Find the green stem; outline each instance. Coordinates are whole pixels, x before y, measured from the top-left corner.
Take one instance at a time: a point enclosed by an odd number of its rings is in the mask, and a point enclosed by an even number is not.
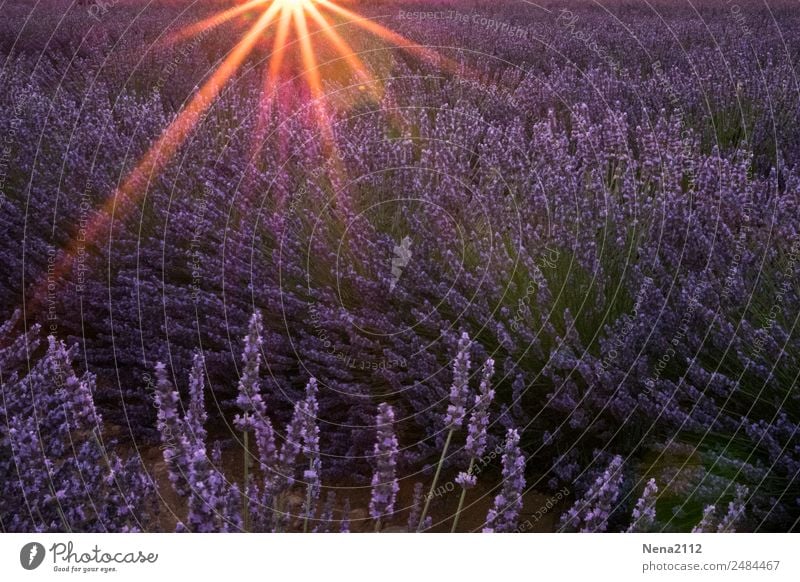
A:
[[[434,476],[428,496],[427,496],[423,510],[421,514],[419,523],[417,527],[417,532],[420,532],[425,520],[433,494],[439,478],[445,457],[449,447],[455,429],[451,428],[448,433]]]
[[[249,484],[249,440],[248,433],[245,429],[243,433],[244,459],[244,479],[242,497],[243,528],[246,533],[250,528],[250,520],[248,496]]]
[[[379,533],[380,531],[381,521],[379,517],[376,521],[375,528],[375,533]]]
[[[467,490],[465,487],[462,487],[462,491],[460,497],[457,509],[454,518],[451,530],[451,533],[455,533],[460,517],[460,513],[463,507]],[[471,476],[473,468],[475,459],[471,457],[469,467],[467,473]]]

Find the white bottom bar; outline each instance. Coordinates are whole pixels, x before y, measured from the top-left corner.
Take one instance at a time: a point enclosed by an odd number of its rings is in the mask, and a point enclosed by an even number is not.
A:
[[[334,582],[434,580],[442,578],[459,582],[562,579],[665,580],[800,580],[797,555],[799,538],[789,534],[507,534],[423,534],[417,535],[375,534],[192,534],[57,534],[52,535],[0,534],[0,580],[65,580],[90,579],[124,581],[179,580],[192,575],[199,581],[248,580],[255,574],[259,580],[290,580]]]

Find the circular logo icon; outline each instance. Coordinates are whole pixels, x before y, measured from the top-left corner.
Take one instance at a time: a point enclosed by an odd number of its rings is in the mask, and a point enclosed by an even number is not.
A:
[[[20,552],[20,562],[23,568],[27,570],[33,570],[40,566],[45,557],[45,549],[42,544],[35,542],[31,542],[24,545]]]

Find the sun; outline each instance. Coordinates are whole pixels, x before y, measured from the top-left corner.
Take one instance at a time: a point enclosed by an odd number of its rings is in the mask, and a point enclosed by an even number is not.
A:
[[[274,27],[273,47],[264,70],[264,99],[268,101],[277,89],[287,50],[298,50],[303,69],[302,74],[313,98],[313,106],[317,114],[321,140],[329,147],[335,147],[332,130],[326,113],[325,96],[313,38],[330,45],[359,79],[356,85],[360,91],[374,86],[367,69],[337,28],[352,25],[422,59],[444,64],[440,56],[376,22],[342,6],[333,0],[247,0],[182,29],[168,39],[169,44],[178,43],[242,16],[252,16],[255,22],[245,31],[225,58],[148,150],[99,210],[96,217],[87,227],[84,240],[93,240],[107,229],[113,218],[119,219],[130,211],[145,192],[151,179],[162,171],[233,76],[256,47],[260,46],[268,32]],[[54,269],[57,276],[69,269],[78,250],[78,242],[73,240]],[[46,280],[42,280],[34,293],[34,303],[45,294]]]
[[[361,93],[374,92],[375,84],[364,64],[337,29],[354,26],[396,48],[407,52],[452,74],[478,79],[475,73],[433,50],[420,45],[368,18],[341,6],[333,0],[246,0],[242,3],[186,27],[168,39],[168,43],[177,43],[242,16],[249,16],[255,21],[241,36],[222,62],[213,72],[114,190],[108,196],[82,234],[81,240],[71,239],[51,271],[36,282],[28,308],[34,310],[42,307],[50,277],[62,277],[71,269],[82,246],[108,232],[113,221],[122,219],[134,209],[145,194],[152,179],[161,173],[253,50],[262,45],[267,33],[274,27],[273,45],[264,70],[263,105],[276,95],[287,50],[298,51],[303,70],[302,74],[313,98],[312,106],[317,114],[320,140],[326,150],[335,152],[337,148],[327,111],[322,79],[312,38],[333,48],[344,63],[352,69],[358,80],[355,86]],[[336,183],[345,183],[340,165],[333,164]],[[347,207],[346,194],[341,201],[342,207]]]
[[[301,8],[308,4],[313,4],[315,0],[276,0],[276,3],[280,4],[288,8],[288,9],[292,9]]]

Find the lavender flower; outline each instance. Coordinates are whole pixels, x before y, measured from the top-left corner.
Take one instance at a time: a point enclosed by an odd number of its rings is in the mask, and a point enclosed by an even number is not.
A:
[[[319,430],[316,423],[318,407],[316,395],[317,391],[317,382],[315,378],[311,378],[306,385],[305,398],[295,404],[293,416],[286,430],[286,435],[278,456],[279,476],[283,487],[289,487],[295,482],[295,465],[297,458],[301,453],[305,454],[309,462],[309,471],[319,471]]]
[[[218,530],[217,518],[221,513],[224,507],[224,499],[219,477],[214,475],[205,450],[196,447],[192,454],[188,477],[188,481],[190,490],[187,520],[181,525],[189,531],[206,533]]]
[[[638,499],[632,514],[632,521],[626,532],[631,533],[649,532],[656,520],[655,504],[657,499],[658,488],[655,479],[651,478],[647,483],[643,491],[642,496]]]
[[[264,416],[252,422],[255,434],[255,438],[258,454],[258,458],[261,470],[266,480],[273,480],[277,465],[278,455],[273,426],[268,417]]]
[[[284,440],[280,448],[278,456],[278,466],[276,480],[276,485],[278,489],[290,487],[294,484],[296,469],[295,465],[297,458],[301,452],[303,440],[305,436],[307,424],[305,413],[305,405],[304,401],[297,401],[294,406],[294,411],[291,419],[286,428]]]
[[[334,491],[329,491],[319,517],[318,524],[313,531],[316,533],[320,533],[329,532],[333,522],[334,504],[335,506],[336,495]]]
[[[475,487],[477,483],[477,478],[473,473],[475,461],[482,456],[486,448],[487,438],[486,432],[489,422],[489,407],[494,397],[494,391],[491,387],[491,381],[494,371],[494,362],[491,358],[484,363],[483,375],[478,393],[475,397],[475,405],[468,426],[468,432],[465,449],[470,458],[469,465],[466,472],[459,472],[455,481],[462,489],[457,509],[452,523],[451,532],[457,531],[457,527],[465,500],[467,490]]]
[[[164,459],[167,465],[169,479],[178,494],[183,496],[188,494],[188,483],[187,479],[192,461],[193,454],[189,440],[186,435],[185,423],[180,417],[179,411],[180,401],[178,393],[173,387],[167,376],[166,368],[163,363],[157,362],[155,369],[157,381],[156,383],[155,402],[157,409],[157,424],[161,439]]]
[[[321,487],[320,471],[321,463],[319,451],[319,444],[318,429],[315,422],[312,422],[313,428],[309,427],[309,438],[306,438],[306,455],[310,461],[308,467],[303,474],[307,492],[304,507],[304,531],[307,531],[308,521],[313,518],[316,511],[316,504],[319,498]]]
[[[508,429],[502,462],[503,469],[502,473],[503,481],[500,493],[495,497],[493,506],[487,514],[485,532],[510,532],[516,527],[519,515],[523,505],[522,495],[525,488],[525,459],[519,447],[520,436],[516,429]]]
[[[423,490],[423,484],[420,482],[416,482],[414,486],[410,511],[408,521],[408,532],[416,532],[420,524],[420,519],[422,506]]]
[[[378,413],[376,418],[377,436],[374,448],[374,454],[376,465],[372,480],[372,494],[369,507],[370,515],[376,522],[376,531],[378,528],[381,520],[391,515],[394,510],[394,505],[399,487],[396,477],[396,470],[398,451],[398,442],[394,430],[394,410],[387,403],[381,403],[378,408]]]
[[[192,368],[189,377],[189,391],[190,401],[188,409],[186,413],[186,425],[189,437],[198,442],[205,442],[207,435],[204,427],[207,420],[207,415],[204,402],[205,374],[205,361],[202,353],[199,352],[194,355]]]
[[[745,486],[741,485],[736,485],[736,491],[734,499],[729,503],[727,512],[720,521],[718,526],[717,531],[721,533],[735,533],[737,525],[743,517],[746,507],[746,499],[749,493],[749,489]]]
[[[316,378],[311,377],[307,383],[303,410],[305,421],[302,440],[304,445],[304,454],[309,459],[311,469],[318,473],[320,466],[320,432],[317,423],[319,412],[319,406],[317,398],[318,386]]]
[[[450,391],[450,401],[445,418],[445,425],[450,428],[459,428],[463,422],[466,412],[466,408],[469,395],[469,386],[470,350],[471,342],[466,332],[461,335],[458,345],[458,351],[455,359],[453,363],[453,379]]]
[[[40,360],[29,360],[27,374],[20,379],[15,370],[4,369],[0,405],[0,475],[0,518],[6,531],[139,531],[152,514],[153,490],[152,481],[143,473],[137,458],[126,462],[114,452],[115,441],[103,439],[101,421],[94,402],[95,377],[87,372],[79,379],[71,365],[75,349],[49,336],[47,353]],[[36,339],[28,333],[23,335],[23,342],[8,342],[0,335],[0,365],[14,365],[15,351],[21,344],[35,345]],[[3,325],[0,334],[7,333],[8,327]],[[16,511],[14,507],[26,507],[25,511]]]
[[[474,408],[468,426],[468,431],[465,448],[465,452],[473,459],[478,459],[484,454],[487,443],[487,436],[486,432],[489,422],[489,408],[494,398],[495,392],[491,387],[491,380],[494,373],[494,360],[488,358],[484,365],[483,374],[478,393],[475,397]]]
[[[259,386],[259,373],[261,360],[262,338],[262,320],[260,312],[255,311],[251,316],[249,325],[248,334],[244,339],[245,344],[242,356],[243,369],[238,386],[238,396],[236,402],[243,414],[236,416],[235,421],[239,430],[246,430],[251,429],[255,418],[266,418],[266,407],[261,396]]]
[[[221,529],[222,532],[239,532],[243,531],[244,527],[242,516],[242,495],[237,483],[230,483],[227,494],[225,495],[224,512],[222,516],[223,522]],[[215,461],[215,466],[219,467],[217,461]],[[220,473],[219,477],[224,477]]]
[[[708,533],[715,530],[716,523],[716,519],[715,517],[716,509],[715,505],[711,504],[704,508],[701,520],[691,531],[691,533]]]
[[[597,477],[583,498],[577,500],[573,506],[561,517],[561,531],[573,531],[578,528],[582,532],[602,532],[607,530],[609,518],[616,507],[623,479],[622,468],[623,461],[621,456],[617,455],[612,460],[602,474]]]
[[[477,477],[469,471],[464,472],[459,472],[454,481],[465,490],[473,488],[477,485]]]

